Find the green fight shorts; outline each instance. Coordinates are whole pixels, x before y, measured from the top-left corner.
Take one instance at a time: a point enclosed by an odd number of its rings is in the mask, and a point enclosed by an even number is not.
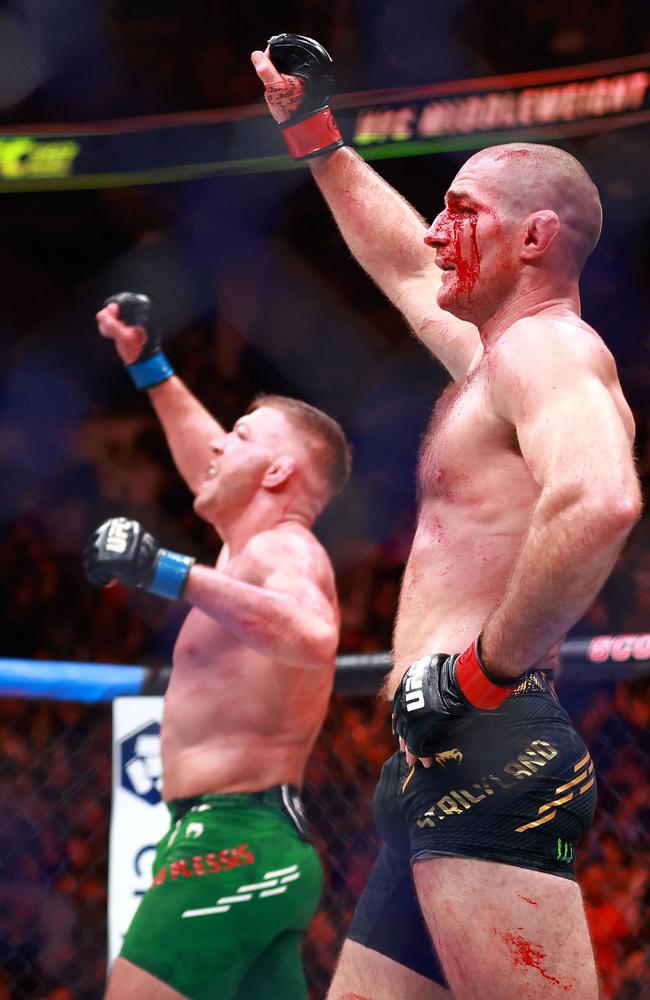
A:
[[[153,868],[154,880],[141,901],[122,945],[121,957],[148,972],[192,1000],[306,1000],[307,990],[301,959],[301,938],[318,906],[322,885],[322,870],[317,853],[309,840],[297,789],[284,785],[253,793],[207,795],[170,802],[171,828],[158,846]]]

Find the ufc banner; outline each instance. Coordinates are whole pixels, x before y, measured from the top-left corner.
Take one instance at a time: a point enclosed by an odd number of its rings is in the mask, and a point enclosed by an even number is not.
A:
[[[369,160],[473,149],[510,140],[544,141],[616,130],[650,122],[650,52],[586,65],[545,69],[507,75],[335,95],[331,103],[344,138]],[[164,183],[233,174],[306,168],[288,157],[281,135],[262,100],[248,106],[168,114],[91,123],[0,126],[0,192],[97,189],[121,186]]]
[[[168,828],[169,813],[161,798],[162,772],[160,749],[160,731],[163,697],[121,697],[113,701],[112,802],[109,851],[108,910],[108,965],[112,964],[120,950],[123,938],[143,894],[151,883],[153,859],[156,845]]]

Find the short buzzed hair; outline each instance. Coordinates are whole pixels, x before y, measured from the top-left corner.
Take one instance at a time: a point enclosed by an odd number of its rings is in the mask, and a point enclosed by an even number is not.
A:
[[[251,413],[265,406],[280,410],[296,429],[302,433],[303,438],[308,444],[311,455],[328,487],[329,498],[340,493],[348,481],[351,469],[352,450],[339,423],[321,410],[303,401],[286,396],[258,394],[249,406],[246,412]]]
[[[505,167],[508,193],[512,204],[525,214],[541,209],[551,209],[556,211],[564,228],[563,240],[572,253],[579,270],[598,241],[602,223],[602,208],[597,188],[582,164],[571,154],[557,146],[539,143],[519,143],[515,142],[486,148],[473,155],[472,159],[488,158]]]

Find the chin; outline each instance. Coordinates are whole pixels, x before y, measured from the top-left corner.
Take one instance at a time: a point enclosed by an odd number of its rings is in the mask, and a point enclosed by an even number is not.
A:
[[[459,293],[456,288],[447,289],[444,287],[440,287],[437,293],[436,299],[438,306],[452,315],[459,319],[467,321],[474,322],[472,306],[467,295]]]
[[[201,518],[206,519],[206,510],[208,503],[205,498],[200,495],[196,496],[193,502],[193,509],[196,514]]]

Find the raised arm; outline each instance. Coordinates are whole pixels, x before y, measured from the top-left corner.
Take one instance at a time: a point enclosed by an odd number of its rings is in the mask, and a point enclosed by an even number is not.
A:
[[[309,161],[312,173],[352,254],[387,297],[401,312],[416,335],[449,371],[455,380],[463,379],[479,343],[477,328],[460,320],[438,306],[436,299],[442,273],[434,262],[435,254],[423,241],[428,227],[415,209],[352,149],[345,147]]]
[[[605,347],[592,333],[564,324],[529,321],[525,330],[496,346],[494,399],[497,410],[515,428],[522,455],[541,491],[503,598],[489,617],[482,633],[482,656],[493,676],[516,676],[536,662],[574,625],[596,596],[608,576],[628,534],[640,514],[641,498],[632,450],[633,420],[619,386],[613,359]]]
[[[140,318],[141,324],[129,324],[120,318],[120,309],[125,312],[125,303],[117,301],[108,304],[97,313],[98,328],[102,336],[113,341],[118,354],[133,376],[153,360],[154,374],[146,373],[136,383],[146,391],[161,423],[176,466],[192,492],[197,493],[213,455],[211,442],[222,437],[226,432],[175,374],[170,374],[171,366],[164,368],[158,363],[160,382],[147,386],[147,379],[155,382],[156,352],[151,352],[148,333],[144,324],[146,320],[144,314],[138,317],[126,315],[127,319]],[[148,360],[142,361],[143,355],[148,355]]]
[[[308,165],[352,254],[389,299],[402,313],[416,334],[457,380],[463,377],[479,344],[478,332],[473,325],[457,319],[437,306],[436,297],[442,274],[435,264],[433,251],[423,243],[427,226],[417,211],[349,147],[339,146],[331,151],[319,154],[309,153]],[[264,84],[267,103],[276,122],[282,124],[306,113],[307,97],[302,101],[305,85],[300,78],[278,72],[266,50],[252,53],[252,62],[260,79]]]

